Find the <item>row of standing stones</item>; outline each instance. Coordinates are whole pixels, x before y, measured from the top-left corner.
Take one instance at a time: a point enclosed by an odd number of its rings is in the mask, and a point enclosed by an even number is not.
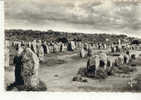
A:
[[[111,56],[108,56],[106,53],[102,52],[99,54],[95,55],[93,54],[93,50],[92,48],[88,48],[87,52],[83,47],[80,52],[80,57],[82,58],[86,58],[84,57],[88,56],[87,65],[88,66],[84,68],[80,68],[78,71],[77,76],[74,76],[72,80],[74,81],[87,82],[87,80],[83,77],[89,77],[93,78],[102,79],[100,78],[105,79],[108,75],[112,75],[117,73],[115,72],[122,73],[127,73],[132,72],[136,70],[136,68],[130,67],[129,63],[130,63],[134,60],[136,59],[136,55],[134,54],[135,53],[131,54],[128,49],[126,49],[123,53],[123,49],[121,48],[116,49],[118,50],[114,50],[114,52],[111,49],[111,53],[118,53],[119,54],[115,56],[115,57],[111,59]],[[135,65],[130,65],[133,66]]]
[[[7,87],[7,90],[12,90],[15,86],[17,90],[24,91],[22,90],[29,91],[46,91],[47,89],[46,85],[39,79],[38,74],[40,63],[41,62],[44,60],[44,55],[50,53],[48,46],[47,47],[46,43],[42,44],[40,40],[37,44],[36,41],[32,41],[34,42],[30,45],[32,46],[21,45],[21,42],[14,43],[13,47],[14,46],[16,50],[16,56],[14,56],[13,62],[15,66],[15,82],[11,84]],[[75,47],[73,42],[68,45],[69,46],[69,50],[73,51]],[[63,52],[65,48],[65,47],[62,43],[60,46],[60,52]],[[10,41],[6,41],[6,51],[9,50],[9,42]],[[54,45],[53,52],[57,52],[58,50],[58,49],[57,45]],[[9,62],[9,57],[6,57],[8,60],[6,58],[6,63],[8,67]],[[10,53],[9,52],[5,54],[7,55]]]
[[[39,62],[43,60],[43,57],[45,52],[45,50],[47,54],[49,50],[46,44],[42,45],[39,43],[40,45],[33,43],[31,47],[29,48],[24,48],[24,51],[19,45],[17,54],[14,58],[15,70],[15,82],[14,84],[22,86],[24,90],[46,90],[46,87],[43,82],[41,82],[38,76]],[[103,63],[104,65],[105,70],[106,68],[107,63],[109,64],[108,66],[112,67],[112,62],[108,60],[106,62],[106,56],[104,53],[101,57],[102,60],[98,60],[99,58],[95,56],[96,57],[91,57],[93,52],[92,48],[85,44],[84,46],[81,46],[80,55],[81,58],[84,58],[86,55],[90,57],[87,62],[87,70],[92,70],[94,66],[95,72],[95,74],[100,64]],[[124,57],[118,57],[118,60],[115,60],[116,64],[119,64],[119,61],[121,61],[121,64],[124,59],[126,64],[129,60],[129,58],[126,54],[126,57],[125,55],[123,60],[122,58]],[[72,51],[75,47],[74,43],[70,43],[69,47]],[[64,45],[61,45],[62,52],[64,49]],[[111,52],[113,52],[112,49],[111,47]],[[119,49],[116,46],[117,50]],[[41,84],[43,85],[40,85]]]

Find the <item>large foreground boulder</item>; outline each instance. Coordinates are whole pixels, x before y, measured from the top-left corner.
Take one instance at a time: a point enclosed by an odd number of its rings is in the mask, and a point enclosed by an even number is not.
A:
[[[18,51],[16,57],[15,55],[14,60],[13,62],[15,66],[15,82],[11,84],[7,87],[7,90],[11,90],[16,89],[18,91],[45,91],[47,90],[46,86],[39,78],[38,72],[39,68],[39,59],[35,53],[29,48],[23,48],[25,49],[20,48],[22,49]]]
[[[24,89],[35,89],[35,90],[39,88],[40,88],[40,87],[39,83],[40,85],[39,74],[38,76],[39,72],[38,74],[39,68],[39,59],[35,53],[29,48],[26,48],[23,52],[21,56],[22,56],[21,60],[22,62],[22,66],[23,64],[22,69],[22,75],[24,82]]]

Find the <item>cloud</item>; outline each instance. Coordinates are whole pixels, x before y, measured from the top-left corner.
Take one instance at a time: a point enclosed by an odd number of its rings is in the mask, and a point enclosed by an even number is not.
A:
[[[73,31],[77,30],[81,31],[82,29],[84,32],[84,29],[90,32],[97,30],[104,31],[129,32],[128,33],[132,32],[136,33],[136,34],[140,32],[141,26],[141,5],[140,3],[126,2],[114,2],[111,0],[83,0],[85,1],[79,0],[72,1],[70,0],[6,0],[5,3],[5,22],[6,27],[32,27],[38,26],[37,28],[47,27],[53,29],[54,27],[57,29],[68,26],[69,29]]]

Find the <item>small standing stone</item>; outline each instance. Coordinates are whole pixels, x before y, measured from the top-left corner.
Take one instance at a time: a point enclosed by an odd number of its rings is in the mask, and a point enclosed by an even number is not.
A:
[[[106,53],[101,53],[100,56],[100,67],[102,67],[104,68],[105,71],[107,66],[107,61],[108,57],[107,57]]]
[[[64,44],[62,43],[60,47],[60,52],[64,52],[65,48]]]
[[[37,44],[35,39],[33,42],[32,40],[31,49],[34,53],[37,53],[37,46],[36,48]]]
[[[9,67],[9,58],[10,60],[9,51],[9,41],[6,40],[5,43],[5,67]]]
[[[38,56],[40,61],[44,61],[44,50],[42,46],[40,45],[38,45],[37,48],[37,56]]]
[[[80,57],[83,58],[84,58],[86,54],[84,48],[81,48],[80,53]]]

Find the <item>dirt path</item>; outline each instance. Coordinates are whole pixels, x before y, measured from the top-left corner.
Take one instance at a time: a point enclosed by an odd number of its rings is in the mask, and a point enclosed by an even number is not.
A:
[[[46,67],[41,68],[40,71],[40,76],[41,80],[42,80],[46,83],[47,83],[48,90],[51,91],[63,91],[63,90],[67,91],[65,90],[69,91],[73,89],[75,89],[75,87],[73,85],[71,79],[72,81],[73,76],[75,76],[79,68],[82,67],[86,66],[86,61],[83,61],[86,59],[81,60],[76,62],[72,60],[73,61],[70,61],[70,57],[68,57],[64,60],[69,60],[69,62],[58,66]],[[75,53],[74,55],[76,55]]]

